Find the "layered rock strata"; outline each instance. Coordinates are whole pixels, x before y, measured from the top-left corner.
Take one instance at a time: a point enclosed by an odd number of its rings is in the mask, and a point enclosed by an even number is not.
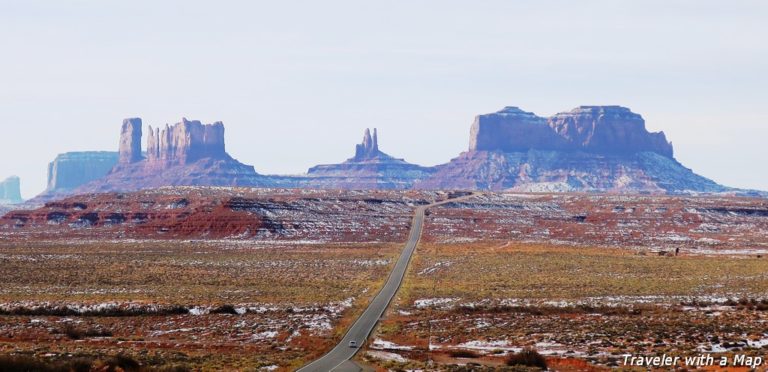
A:
[[[631,154],[639,152],[653,152],[669,158],[673,158],[673,149],[663,132],[650,133],[646,130],[644,118],[626,108],[619,106],[581,106],[568,112],[562,112],[548,118],[541,117],[513,106],[509,106],[495,113],[480,115],[475,118],[470,131],[470,151],[493,151],[512,152],[533,150],[550,151],[582,151],[603,154]]]
[[[147,141],[146,157],[139,158],[135,155],[138,149],[139,155],[142,136],[142,129],[136,129],[136,125],[141,125],[141,119],[125,119],[121,133],[120,162],[106,176],[78,188],[77,192],[129,191],[164,186],[252,186],[265,184],[262,177],[256,173],[253,167],[240,163],[225,152],[223,123],[204,124],[199,121],[191,121],[184,118],[179,123],[168,125],[163,129],[149,127]]]
[[[643,117],[622,106],[583,106],[545,118],[511,106],[494,113],[477,116],[471,126],[469,151],[463,153],[448,163],[438,166],[430,177],[415,183],[415,188],[434,189],[512,190],[539,192],[606,192],[629,193],[713,193],[733,191],[693,172],[674,159],[672,146],[663,132],[648,132]]]

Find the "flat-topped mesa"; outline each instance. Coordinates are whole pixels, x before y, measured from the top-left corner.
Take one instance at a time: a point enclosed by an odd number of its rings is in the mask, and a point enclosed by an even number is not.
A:
[[[49,163],[47,173],[47,187],[44,194],[68,193],[80,186],[97,179],[104,177],[118,164],[120,157],[120,153],[104,151],[87,151],[83,152],[70,152],[57,155],[55,159]]]
[[[611,155],[622,155],[643,152],[653,152],[669,158],[673,158],[673,149],[663,132],[653,133],[647,131],[642,117],[621,106],[581,106],[568,112],[559,113],[549,118],[543,118],[515,107],[507,107],[495,113],[477,116],[471,128],[469,151],[524,152],[530,150],[557,151],[581,151]]]
[[[141,149],[142,129],[142,120],[139,118],[128,118],[123,120],[121,131],[119,146],[119,156],[118,160],[119,164],[128,164],[138,162],[144,159],[143,158]]]
[[[224,127],[222,122],[216,122],[212,124],[203,124],[199,121],[189,121],[184,117],[181,122],[172,126],[168,125],[163,129],[149,127],[149,135],[147,141],[147,162],[152,163],[175,164],[181,165],[190,163],[203,158],[224,159],[230,159],[225,150],[224,137]]]
[[[549,126],[559,135],[567,140],[577,148],[590,152],[616,154],[628,154],[642,152],[654,152],[669,158],[673,158],[673,148],[663,132],[652,133],[647,131],[644,119],[639,114],[633,113],[630,109],[619,106],[581,106],[568,112],[559,113],[549,118]]]
[[[495,151],[510,152],[527,151],[531,149],[548,150],[564,150],[568,145],[564,139],[557,135],[547,124],[547,119],[525,111],[513,106],[508,106],[497,112],[476,116],[470,130],[470,151]]]
[[[21,197],[20,188],[20,178],[16,176],[11,176],[0,182],[0,204],[15,204],[20,203],[23,201]]]

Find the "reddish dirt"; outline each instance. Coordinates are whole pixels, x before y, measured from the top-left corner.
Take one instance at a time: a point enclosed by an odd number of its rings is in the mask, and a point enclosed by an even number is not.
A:
[[[678,247],[684,252],[714,253],[738,250],[742,253],[755,252],[768,252],[768,199],[758,198],[709,196],[704,197],[628,195],[489,193],[460,203],[452,203],[430,210],[425,230],[425,240],[430,242],[483,241],[527,241],[569,245],[641,248],[672,253]]]
[[[414,208],[446,196],[442,193],[411,191],[328,191],[226,188],[171,187],[127,193],[85,194],[47,203],[43,207],[33,210],[13,211],[0,218],[0,235],[13,239],[66,239],[73,238],[106,239],[132,238],[140,239],[251,239],[333,241],[370,241],[397,242],[405,240]]]

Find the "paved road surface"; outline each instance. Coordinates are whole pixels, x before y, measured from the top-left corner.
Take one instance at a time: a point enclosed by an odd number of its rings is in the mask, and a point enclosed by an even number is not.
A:
[[[364,345],[367,338],[374,328],[402,283],[408,264],[420,238],[426,209],[435,206],[464,199],[475,195],[472,194],[424,206],[418,207],[413,218],[410,233],[405,247],[387,281],[381,290],[374,298],[364,312],[355,322],[338,345],[334,347],[331,351],[319,359],[301,368],[298,372],[359,371],[362,369],[352,362],[348,362],[356,353],[360,349],[349,346],[350,341],[355,341],[358,346]]]

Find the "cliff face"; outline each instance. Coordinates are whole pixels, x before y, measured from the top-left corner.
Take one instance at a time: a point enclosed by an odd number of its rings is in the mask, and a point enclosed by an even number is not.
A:
[[[119,164],[128,164],[137,162],[143,159],[141,148],[142,126],[142,120],[139,118],[130,118],[124,120],[122,125],[119,146]]]
[[[672,145],[667,141],[663,132],[651,133],[646,130],[643,118],[626,108],[618,106],[582,106],[567,112],[560,113],[548,118],[539,117],[532,113],[523,111],[516,107],[507,107],[495,113],[477,116],[471,128],[470,137],[470,151],[495,151],[510,152],[534,150],[549,151],[583,151],[604,154],[622,154],[629,155],[640,152],[653,152],[669,158],[673,157]]]
[[[0,204],[15,204],[20,203],[23,201],[21,197],[20,188],[20,178],[16,176],[11,176],[0,182]]]
[[[310,168],[306,178],[298,179],[298,187],[350,189],[403,189],[412,187],[413,183],[428,176],[431,172],[430,168],[422,167],[391,156],[379,150],[377,130],[374,128],[372,136],[369,129],[365,130],[363,141],[355,146],[355,156],[339,164],[320,165]]]
[[[189,121],[184,117],[181,122],[172,126],[168,125],[163,129],[149,127],[149,135],[147,141],[147,159],[149,163],[176,164],[180,165],[189,164],[204,158],[212,158],[231,159],[225,150],[224,137],[224,127],[222,122],[216,122],[212,124],[203,124],[199,121]]]
[[[113,167],[118,163],[119,154],[117,152],[95,151],[87,152],[70,152],[58,155],[48,166],[48,182],[45,194],[67,193],[89,182],[103,177],[108,174]]]
[[[506,152],[527,151],[531,149],[552,150],[564,150],[569,147],[567,141],[548,126],[546,118],[540,117],[530,112],[525,112],[517,107],[509,106],[495,113],[479,115],[475,118],[470,130],[470,151],[502,151]]]
[[[560,136],[570,143],[574,149],[607,154],[631,154],[641,152],[653,152],[669,158],[673,158],[673,147],[667,140],[663,132],[650,133],[646,130],[644,121],[642,117],[626,108],[618,106],[582,106],[567,112],[557,114],[548,119],[548,125]]]
[[[512,190],[540,192],[579,192],[660,193],[723,192],[729,189],[696,174],[674,159],[672,145],[667,140],[663,132],[651,133],[646,130],[643,118],[626,108],[618,106],[582,106],[567,112],[559,113],[547,119],[514,107],[507,107],[495,113],[477,116],[471,128],[470,150],[446,164],[439,165],[431,176],[415,183],[415,188],[442,189]]]
[[[453,189],[547,191],[682,193],[734,191],[692,172],[674,159],[672,146],[662,132],[652,133],[647,131],[642,117],[621,106],[582,106],[546,119],[514,107],[506,107],[498,112],[477,116],[471,127],[470,149],[448,163],[434,167],[422,167],[391,156],[380,150],[377,130],[366,130],[361,143],[356,145],[354,156],[341,163],[314,166],[301,176],[266,176],[257,174],[252,166],[242,164],[226,153],[224,142],[224,127],[222,123],[205,124],[185,119],[161,130],[149,128],[146,156],[141,153],[142,123],[138,118],[126,119],[121,128],[119,153],[69,153],[61,155],[49,166],[49,192],[56,194],[137,190],[165,186],[229,186],[340,189]]]
[[[149,127],[146,156],[142,158],[140,145],[142,140],[141,119],[125,119],[121,131],[120,162],[104,176],[77,188],[75,192],[91,192],[130,191],[163,186],[254,186],[264,184],[263,178],[252,167],[236,161],[226,153],[224,143],[224,128],[223,123],[203,124],[199,121],[190,121],[185,118],[180,122],[171,126],[167,125],[162,129]]]

